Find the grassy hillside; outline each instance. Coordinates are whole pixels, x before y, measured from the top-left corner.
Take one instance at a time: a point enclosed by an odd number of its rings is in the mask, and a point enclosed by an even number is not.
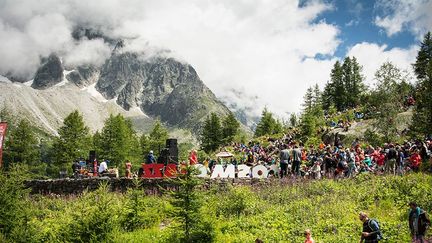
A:
[[[361,223],[358,217],[358,211],[367,211],[372,218],[377,218],[382,226],[385,237],[391,242],[409,242],[409,232],[407,222],[408,202],[414,200],[430,212],[432,208],[432,176],[425,174],[413,174],[402,177],[395,176],[379,177],[368,175],[362,175],[356,178],[338,181],[328,180],[304,182],[287,182],[275,181],[266,186],[252,188],[247,186],[215,188],[200,192],[202,202],[201,215],[211,226],[209,230],[215,242],[253,242],[257,237],[267,242],[301,242],[303,230],[310,227],[317,242],[354,242],[358,240],[361,230]],[[11,230],[0,235],[0,241],[53,242],[89,241],[138,242],[176,242],[175,238],[181,233],[173,227],[178,224],[169,217],[172,208],[166,196],[144,196],[141,191],[131,190],[126,194],[106,193],[106,188],[102,187],[96,191],[77,196],[61,197],[29,196],[24,192],[25,201],[18,198],[13,207],[4,204],[16,196],[16,188],[13,191],[6,189],[14,185],[5,183],[0,194],[0,202],[8,207],[10,213],[0,217],[0,226],[9,217]]]

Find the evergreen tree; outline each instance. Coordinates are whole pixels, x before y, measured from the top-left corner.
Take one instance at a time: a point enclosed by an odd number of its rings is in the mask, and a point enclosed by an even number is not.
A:
[[[344,90],[344,94],[343,101],[344,105],[343,105],[345,108],[349,106],[351,102],[351,97],[350,89],[352,85],[352,72],[353,74],[351,58],[346,56],[342,65],[342,81]]]
[[[101,154],[100,148],[101,140],[102,142],[101,134],[98,129],[93,135],[92,142],[92,150],[95,150],[96,152],[96,154]],[[91,162],[93,162],[92,160]]]
[[[75,110],[66,117],[63,122],[63,126],[58,130],[59,137],[55,138],[53,146],[55,163],[60,166],[64,167],[80,157],[85,157],[87,156],[90,144],[90,138],[89,129],[84,123],[82,115],[76,110]]]
[[[291,113],[290,116],[289,122],[290,126],[294,128],[295,127],[296,127],[298,122],[297,115],[295,113]]]
[[[240,126],[240,124],[235,117],[233,113],[230,112],[224,119],[222,122],[222,129],[223,141],[226,145],[227,144],[233,141],[236,134],[238,134]]]
[[[339,112],[347,108],[352,108],[357,106],[360,104],[360,100],[365,89],[365,85],[363,83],[363,77],[361,74],[362,67],[360,66],[355,57],[351,58],[346,56],[342,65],[338,60],[334,65],[331,71],[330,77],[331,77],[330,81],[326,83],[324,90],[321,96],[322,98],[322,105],[323,109],[328,110],[333,104]]]
[[[180,240],[180,242],[214,242],[215,238],[215,232],[213,227],[210,222],[204,220],[200,212],[200,208],[202,207],[202,200],[198,188],[201,183],[200,179],[196,176],[197,172],[193,169],[195,167],[187,166],[185,173],[180,173],[177,178],[172,179],[172,183],[176,186],[177,190],[169,191],[171,198],[171,205],[173,206],[172,215],[175,220],[180,223],[177,228],[181,229],[182,233],[180,237],[176,233],[173,237]]]
[[[334,108],[334,104],[333,93],[334,88],[332,83],[328,81],[325,86],[321,96],[322,106],[324,110],[329,110],[329,109],[332,105]]]
[[[309,87],[306,92],[304,96],[304,101],[303,105],[302,105],[305,111],[307,111],[311,110],[313,105],[314,99],[314,91],[312,87]]]
[[[342,67],[339,61],[337,61],[334,66],[331,72],[331,88],[330,94],[332,98],[331,99],[332,102],[336,107],[338,111],[342,111],[345,107],[346,101],[346,95],[345,88],[343,80],[343,72]]]
[[[267,135],[271,135],[279,133],[283,131],[283,127],[281,123],[273,117],[273,113],[269,112],[267,108],[265,108],[262,113],[261,119],[259,123],[257,125],[255,132],[255,136],[257,137]]]
[[[432,41],[431,32],[427,32],[429,33],[425,34],[423,42],[421,42],[420,46],[420,50],[419,50],[416,58],[416,62],[413,64],[415,73],[419,81],[420,80],[427,79],[428,75],[427,76],[428,70],[428,66],[432,59]]]
[[[322,93],[318,85],[319,84],[315,84],[314,88],[313,89],[313,97],[312,102],[313,100],[313,105],[317,105],[322,107]]]
[[[411,130],[414,136],[419,136],[432,135],[432,66],[432,41],[430,31],[425,36],[417,56],[416,62],[414,65],[415,73],[417,77],[416,93],[415,96],[416,101],[411,128]]]
[[[153,150],[156,156],[159,156],[159,151],[164,148],[165,148],[166,144],[166,141],[169,137],[168,131],[161,123],[159,119],[157,119],[153,128],[149,135],[148,140],[148,145],[149,143],[148,149],[147,151],[143,151],[145,155],[146,154],[151,150]]]
[[[9,134],[9,138],[5,146],[5,168],[12,164],[19,163],[29,165],[36,165],[36,163],[40,162],[40,154],[38,146],[38,141],[34,133],[34,129],[26,119],[22,119],[18,124]]]
[[[307,104],[301,116],[300,122],[300,126],[302,134],[305,140],[315,136],[316,129],[320,126],[325,124],[323,119],[324,115],[323,106],[323,97],[320,90],[318,85],[316,84],[313,89],[311,86],[306,92],[304,104]]]
[[[360,105],[360,99],[365,89],[365,85],[363,83],[363,77],[361,74],[362,67],[360,66],[355,57],[351,58],[347,57],[344,62],[343,67],[344,70],[343,73],[344,84],[346,89],[346,95],[345,99],[346,103],[346,107],[353,108]]]
[[[217,150],[222,143],[222,136],[223,136],[222,132],[222,128],[220,120],[217,114],[215,113],[211,113],[211,114],[205,121],[202,130],[200,138],[201,146],[203,150],[207,153],[209,153]]]
[[[100,144],[98,145],[100,153],[100,158],[106,159],[110,160],[111,164],[117,166],[117,167],[127,159],[135,158],[140,157],[139,142],[130,120],[125,119],[122,115],[118,114],[117,116],[112,115],[106,120],[103,128],[101,133]]]
[[[150,142],[149,135],[145,134],[142,134],[139,139],[140,148],[141,150],[141,154],[142,156],[146,156],[149,152],[151,150],[150,147]]]

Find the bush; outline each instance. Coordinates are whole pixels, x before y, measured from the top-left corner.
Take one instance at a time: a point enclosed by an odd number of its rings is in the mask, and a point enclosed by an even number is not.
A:
[[[229,217],[234,216],[238,217],[242,214],[248,209],[252,199],[251,191],[246,187],[230,187],[228,191],[218,198],[216,208],[216,215],[218,216],[222,215],[225,217]]]
[[[137,229],[151,228],[156,226],[162,219],[165,214],[165,205],[163,201],[156,197],[146,197],[144,193],[139,180],[134,180],[135,188],[127,191],[126,197],[126,201],[123,207],[122,211],[121,224],[122,228],[126,231],[133,231]]]
[[[108,193],[108,185],[104,182],[96,191],[84,193],[84,194],[77,204],[75,204],[76,207],[72,214],[73,221],[68,225],[66,238],[65,241],[82,242],[107,242],[112,241],[110,237],[112,232],[118,228],[118,223],[119,207],[115,204],[119,201],[114,200],[114,196],[110,193]]]
[[[27,169],[26,167],[17,165],[10,168],[10,169],[7,173],[0,170],[0,232],[3,236],[5,238],[15,242],[23,242],[30,241],[34,232],[27,226],[31,218],[32,212],[28,205],[29,204],[28,197],[29,189],[24,189],[24,181],[28,176],[24,173]]]

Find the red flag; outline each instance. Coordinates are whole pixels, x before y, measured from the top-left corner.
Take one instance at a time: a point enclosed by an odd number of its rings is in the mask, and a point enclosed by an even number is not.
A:
[[[0,169],[2,166],[2,159],[3,145],[3,141],[6,134],[7,127],[7,123],[3,122],[0,122]]]

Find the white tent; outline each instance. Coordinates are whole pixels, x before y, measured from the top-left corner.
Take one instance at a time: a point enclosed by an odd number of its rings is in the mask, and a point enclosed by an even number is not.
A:
[[[216,157],[221,158],[227,158],[235,156],[229,152],[220,152],[216,154]]]

